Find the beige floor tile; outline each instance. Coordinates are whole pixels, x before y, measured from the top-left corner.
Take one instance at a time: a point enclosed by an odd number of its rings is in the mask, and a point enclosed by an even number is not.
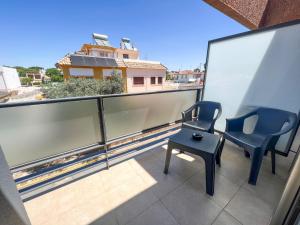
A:
[[[260,198],[269,204],[270,204],[270,206],[274,208],[278,203],[279,201],[285,185],[285,181],[279,176],[273,174],[268,171],[263,171],[265,170],[261,169],[259,179],[258,177],[257,184],[255,185],[251,185],[247,183],[246,183],[242,186],[246,189],[249,190],[255,194]]]
[[[282,192],[292,158],[278,157],[277,168],[278,172],[275,176],[271,174],[270,156],[265,157],[259,178],[256,186],[248,185],[247,181],[250,169],[250,160],[244,157],[242,149],[230,144],[226,143],[223,151],[221,168],[216,166],[215,194],[212,198],[205,193],[205,172],[203,160],[199,157],[188,154],[179,154],[178,150],[173,152],[168,176],[163,173],[166,150],[166,146],[157,147],[141,155],[113,166],[109,170],[105,170],[64,186],[25,203],[26,209],[33,225],[120,225],[128,223],[135,224],[171,224],[190,225],[197,224],[201,225],[212,224],[217,225],[224,224],[237,225],[239,221],[245,225],[251,224],[260,225],[267,224],[274,208]],[[225,210],[221,209],[227,204]]]
[[[104,215],[93,220],[89,223],[86,225],[118,225],[118,223],[116,217],[113,212],[112,213],[108,213]]]
[[[220,212],[221,212],[222,208],[220,207],[214,202],[205,196],[201,191],[197,191],[193,188],[188,185],[183,185],[172,192],[162,199],[163,204],[174,217],[179,224],[184,225],[206,225],[211,224]]]
[[[215,179],[215,191],[213,196],[206,194],[206,183],[205,172],[203,171],[202,173],[196,174],[192,177],[189,179],[187,183],[191,185],[191,187],[195,188],[196,191],[200,191],[204,193],[209,198],[215,201],[219,206],[224,207],[228,204],[227,203],[231,200],[235,193],[239,190],[239,186],[235,184],[225,177],[219,174],[216,174]]]
[[[251,192],[245,189],[246,188],[241,188],[238,192],[226,207],[225,210],[229,212],[230,214],[236,218],[245,225],[254,225],[252,224],[261,225],[265,225],[269,224],[269,221],[272,214],[272,209],[268,204],[258,197]]]
[[[131,167],[129,162],[127,161],[118,164],[111,167],[107,170],[101,171],[100,175],[102,180],[102,190],[105,191],[110,190],[116,187],[125,182],[128,182],[138,177],[138,176],[135,170]]]
[[[123,225],[127,223],[140,214],[158,200],[153,193],[149,190],[145,190],[139,194],[129,199],[121,205],[114,210],[115,214],[117,218],[118,222],[119,225]]]
[[[179,176],[175,173],[171,173],[167,175],[163,173],[163,167],[162,165],[154,164],[149,164],[143,165],[141,162],[140,164],[137,162],[138,165],[134,165],[135,168],[137,168],[137,172],[142,179],[147,183],[149,187],[152,191],[158,198],[162,198],[164,196],[168,193],[172,191],[180,185],[184,183],[185,179]]]
[[[162,204],[158,201],[152,205],[142,213],[131,221],[128,225],[179,225],[173,217]]]
[[[222,211],[221,214],[220,214],[212,225],[243,225],[240,222],[231,215],[225,211]]]
[[[42,224],[47,222],[47,220],[58,217],[65,212],[74,209],[78,205],[82,204],[86,199],[78,190],[76,186],[72,185],[67,185],[38,197],[25,203],[25,206],[29,216],[33,224],[36,225]]]
[[[137,161],[142,163],[143,164],[147,164],[147,163],[151,164],[153,163],[162,165],[164,164],[165,154],[165,150],[161,147],[157,147],[153,149],[136,156],[135,159]]]
[[[222,154],[221,161],[221,167],[216,166],[216,173],[219,173],[227,178],[232,182],[238,185],[241,185],[245,183],[248,179],[250,165],[250,161],[249,159],[244,157],[243,150],[234,146],[230,144],[225,144],[224,147]]]
[[[183,178],[183,179],[187,179],[191,177],[196,173],[204,170],[204,162],[200,160],[197,160],[193,157],[189,155],[185,154],[181,154],[176,151],[173,150],[173,152],[170,163],[169,170],[169,174],[174,173]]]
[[[291,151],[287,157],[276,154],[276,175],[280,177],[281,179],[286,180],[287,180],[289,173],[291,165],[295,156],[295,153],[292,152]],[[263,169],[268,172],[271,173],[271,154],[269,153],[267,157],[264,157],[264,158],[262,166]]]

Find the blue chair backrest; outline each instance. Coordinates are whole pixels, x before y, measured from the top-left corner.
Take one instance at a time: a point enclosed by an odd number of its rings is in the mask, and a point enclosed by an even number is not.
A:
[[[215,119],[214,118],[216,110],[221,110],[221,104],[217,102],[207,101],[201,101],[197,103],[198,107],[198,120],[201,120],[211,122]]]
[[[296,123],[296,119],[297,117],[295,113],[288,112],[283,110],[270,108],[261,107],[257,109],[257,114],[258,118],[253,133],[265,134],[265,135],[278,132],[282,129],[286,122],[289,123]]]

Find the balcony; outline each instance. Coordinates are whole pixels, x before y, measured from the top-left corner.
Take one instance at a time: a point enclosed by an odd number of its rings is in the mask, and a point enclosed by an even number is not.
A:
[[[250,160],[244,157],[243,150],[226,141],[222,156],[222,166],[216,169],[215,193],[213,197],[206,194],[204,161],[199,157],[186,153],[173,152],[169,175],[164,175],[163,170],[168,138],[181,129],[180,113],[200,98],[202,89],[192,89],[138,94],[114,95],[64,99],[1,105],[1,139],[2,147],[14,177],[32,225],[90,225],[109,224],[113,225],[130,224],[178,224],[182,225],[199,224],[251,224],[268,225],[280,198],[295,154],[290,153],[288,158],[277,156],[277,175],[271,174],[271,161],[269,156],[264,160],[257,185],[253,186],[247,183],[250,165]],[[15,142],[11,137],[18,134],[19,141]],[[8,116],[16,119],[7,121]],[[21,149],[19,143],[26,143]]]
[[[245,224],[262,224],[268,224],[271,216],[279,200],[286,181],[293,155],[287,159],[282,157],[278,158],[278,169],[275,177],[271,172],[271,165],[269,156],[264,162],[257,186],[248,185],[247,180],[250,163],[249,159],[245,158],[241,149],[229,144],[225,144],[222,160],[222,165],[216,172],[215,196],[211,197],[205,193],[205,171],[202,159],[189,154],[181,154],[175,151],[171,163],[170,172],[167,176],[163,174],[166,144],[162,143],[157,146],[148,146],[147,152],[113,166],[109,169],[96,173],[26,202],[25,206],[33,225],[64,225],[68,224],[93,225],[108,224],[112,225],[129,224],[143,225],[164,224],[179,224],[183,225],[200,224]]]
[[[295,51],[300,37],[299,22],[266,29],[209,42],[209,46],[205,90],[195,89],[60,99],[18,103],[0,104],[0,144],[8,164],[2,162],[4,157],[0,157],[0,201],[9,202],[11,207],[0,206],[12,218],[27,218],[26,211],[33,225],[107,225],[127,225],[131,224],[144,225],[160,224],[173,225],[219,225],[223,224],[264,225],[285,224],[290,217],[297,218],[297,213],[290,216],[289,212],[298,212],[295,208],[300,181],[299,176],[300,161],[298,157],[299,145],[299,88],[299,63],[295,63],[300,56],[299,51]],[[223,135],[225,119],[234,116],[255,105],[281,108],[298,113],[297,127],[289,134],[278,141],[281,145],[276,147],[276,174],[272,175],[270,155],[264,158],[256,186],[248,184],[250,160],[244,157],[243,150],[227,141],[222,156],[222,166],[216,168],[215,192],[213,196],[207,195],[205,187],[205,171],[203,159],[193,155],[174,151],[168,176],[163,173],[164,163],[168,138],[181,129],[181,113],[202,98],[222,102],[223,113],[215,127],[217,135]],[[249,120],[245,127],[250,128],[255,122]],[[265,74],[271,68],[272,78]],[[247,62],[239,61],[247,54]],[[26,213],[21,202],[19,196],[24,201]],[[8,225],[23,224],[30,224],[29,223],[11,223]],[[11,172],[14,179],[7,179]],[[233,78],[228,82],[227,74]],[[290,37],[287,48],[283,48],[287,42]],[[5,164],[8,171],[3,170]],[[8,218],[3,216],[0,221]]]

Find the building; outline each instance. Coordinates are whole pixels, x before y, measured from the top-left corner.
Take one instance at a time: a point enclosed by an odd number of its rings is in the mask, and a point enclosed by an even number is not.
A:
[[[183,71],[178,71],[178,73],[176,77],[175,76],[175,81],[179,82],[180,83],[195,83],[198,82],[199,84],[201,79],[202,81],[203,77],[203,73],[201,72],[196,72],[192,70],[181,70]]]
[[[158,61],[139,60],[139,52],[137,48],[136,49],[128,38],[121,38],[120,48],[113,47],[109,41],[108,36],[93,33],[94,44],[83,44],[80,50],[72,54],[68,54],[55,65],[62,70],[64,75],[64,79],[68,79],[74,77],[104,79],[114,74],[119,74],[124,80],[126,92],[154,91],[157,90],[162,90],[166,75],[167,68]]]
[[[44,81],[48,81],[51,79],[45,74],[45,70],[43,69],[41,69],[37,72],[27,72],[25,76],[26,76],[26,77],[31,79],[31,84],[34,85],[39,85]]]
[[[170,72],[171,79],[176,83],[197,83],[201,84],[203,82],[204,76],[204,72],[203,72],[196,70],[195,71],[191,70],[180,70],[178,71],[174,71]]]
[[[14,68],[12,68],[3,66],[1,67],[0,68],[0,91],[2,92],[6,92],[14,90],[21,87],[21,85],[18,73],[16,69]]]

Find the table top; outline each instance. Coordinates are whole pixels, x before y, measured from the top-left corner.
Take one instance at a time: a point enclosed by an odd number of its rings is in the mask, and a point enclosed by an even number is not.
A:
[[[171,137],[170,137],[169,141],[174,143],[177,144],[182,145],[186,147],[205,152],[213,154],[215,153],[219,144],[221,136],[217,135],[192,129],[186,128],[182,128],[179,132]],[[198,132],[203,136],[202,140],[198,141],[193,139],[192,134],[196,132]]]

